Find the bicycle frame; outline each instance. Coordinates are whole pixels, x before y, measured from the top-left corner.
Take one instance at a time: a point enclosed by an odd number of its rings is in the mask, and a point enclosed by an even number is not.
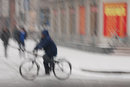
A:
[[[44,62],[44,60],[43,56],[35,54],[31,53],[33,52],[27,51],[26,52],[34,56],[32,60],[33,61],[37,63],[39,65],[39,61],[38,63],[37,60],[38,58],[42,58],[43,60]],[[54,59],[53,60],[49,59],[48,58],[49,64],[50,62],[52,66],[53,62],[54,64],[59,62]],[[50,67],[52,70],[54,68],[55,67],[51,66]],[[42,63],[41,65],[43,65]],[[39,66],[39,67],[40,67],[41,66]],[[53,68],[52,68],[52,67],[53,67]]]

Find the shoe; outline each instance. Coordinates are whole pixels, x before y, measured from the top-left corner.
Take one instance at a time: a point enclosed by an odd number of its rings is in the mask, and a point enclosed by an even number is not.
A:
[[[50,73],[47,73],[44,75],[49,76],[50,76]]]
[[[45,75],[50,75],[50,73],[49,72],[45,72]]]

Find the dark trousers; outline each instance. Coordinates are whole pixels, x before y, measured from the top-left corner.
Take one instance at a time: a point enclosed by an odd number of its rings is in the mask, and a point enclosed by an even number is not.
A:
[[[23,42],[18,42],[19,47],[18,51],[19,49],[19,54],[21,58],[23,56],[24,58],[25,54],[24,52],[25,50],[25,43]]]
[[[5,57],[9,56],[7,54],[8,43],[3,43],[4,47],[4,48]]]
[[[25,51],[25,43],[23,42],[18,42],[19,46],[19,50],[21,51]]]
[[[51,69],[54,68],[53,56],[52,58],[49,57],[45,54],[43,57],[44,61],[43,62],[45,70],[45,74],[50,74]]]

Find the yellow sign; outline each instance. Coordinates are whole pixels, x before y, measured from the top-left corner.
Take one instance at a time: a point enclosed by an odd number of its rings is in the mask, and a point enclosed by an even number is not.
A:
[[[125,9],[126,4],[117,4],[119,5],[113,4],[105,4],[105,9],[104,7],[105,15],[108,16],[126,16],[126,7]]]

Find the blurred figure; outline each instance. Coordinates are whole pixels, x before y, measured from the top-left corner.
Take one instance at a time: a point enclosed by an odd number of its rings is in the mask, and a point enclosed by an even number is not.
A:
[[[13,34],[13,36],[16,42],[18,43],[19,49],[18,49],[21,56],[21,52],[24,52],[25,50],[25,42],[24,42],[27,37],[27,33],[25,29],[23,28],[25,27],[20,27],[20,29],[16,26],[15,26]]]
[[[10,33],[8,29],[6,28],[8,27],[4,27],[2,30],[1,34],[1,38],[3,42],[5,55],[6,59],[8,57],[7,52],[8,45],[10,36]]]
[[[20,43],[20,38],[19,40],[20,35],[20,31],[18,27],[16,26],[14,27],[13,36],[14,40],[18,43],[19,46]]]
[[[22,50],[24,53],[25,49],[25,39],[27,38],[27,34],[26,30],[22,27],[21,27],[20,31],[19,42],[20,40],[19,46],[19,50]]]
[[[45,55],[43,56],[44,62],[43,62],[45,69],[45,73],[46,75],[50,75],[50,72],[51,68],[50,70],[51,67],[49,66],[54,66],[54,64],[50,62],[52,61],[50,60],[53,60],[54,56],[58,55],[57,54],[57,48],[55,44],[51,38],[47,30],[43,30],[45,31],[42,31],[41,36],[40,44],[39,42],[38,45],[37,44],[33,51],[34,55],[36,51],[37,52],[38,49],[42,49],[42,47],[45,51]],[[53,65],[50,65],[52,64],[53,64]]]

